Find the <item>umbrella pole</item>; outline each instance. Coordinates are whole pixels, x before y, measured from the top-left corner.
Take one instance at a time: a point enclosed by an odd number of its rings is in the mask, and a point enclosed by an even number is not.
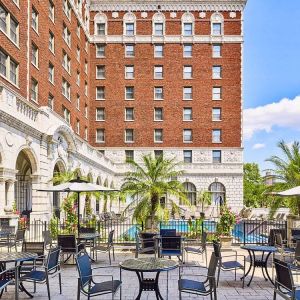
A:
[[[77,196],[78,208],[78,225],[77,223],[78,234],[79,236],[80,226],[80,192],[77,192]]]

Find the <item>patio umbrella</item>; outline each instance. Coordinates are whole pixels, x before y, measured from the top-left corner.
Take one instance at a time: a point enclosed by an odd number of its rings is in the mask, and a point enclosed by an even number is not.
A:
[[[300,196],[300,186],[298,186],[293,188],[280,192],[274,193],[275,195],[282,196]]]
[[[80,218],[80,199],[79,197],[81,192],[97,192],[95,191],[103,192],[107,192],[118,191],[117,189],[113,189],[90,183],[77,177],[76,179],[71,180],[68,182],[57,185],[42,189],[38,189],[39,191],[50,192],[73,192],[77,193],[78,205],[77,211],[78,217],[78,222],[77,226],[78,228],[78,232],[79,234],[80,222],[79,224]]]

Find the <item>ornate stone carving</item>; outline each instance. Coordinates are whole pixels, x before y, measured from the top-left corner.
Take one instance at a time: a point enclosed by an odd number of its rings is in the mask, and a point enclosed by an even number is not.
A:
[[[25,139],[26,139],[26,144],[29,148],[31,146],[32,142],[33,141],[31,136],[27,135]]]
[[[12,147],[14,144],[14,138],[12,133],[11,132],[7,132],[6,136],[5,137],[6,142],[9,147]]]
[[[205,150],[201,150],[203,151],[195,152],[194,153],[194,162],[196,162],[207,163],[211,161],[211,159],[210,152]]]
[[[148,13],[144,11],[142,12],[141,13],[141,17],[143,18],[147,18],[148,14]]]
[[[112,12],[112,17],[114,18],[118,18],[119,17],[119,13],[117,12]]]
[[[199,15],[199,17],[203,19],[204,18],[206,17],[206,13],[204,12],[200,12]]]
[[[230,15],[229,13],[230,18],[236,18],[236,12],[230,12]]]
[[[171,12],[170,15],[171,18],[176,18],[177,17],[177,13],[175,12]]]

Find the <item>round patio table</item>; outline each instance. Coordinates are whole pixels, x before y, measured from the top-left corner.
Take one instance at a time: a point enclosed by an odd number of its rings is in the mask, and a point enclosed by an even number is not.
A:
[[[169,259],[157,258],[143,258],[129,259],[124,261],[120,263],[120,268],[124,270],[136,272],[139,282],[139,293],[135,300],[139,300],[143,291],[155,291],[156,299],[163,300],[163,298],[160,292],[158,283],[159,279],[159,276],[162,271],[167,271],[167,272],[176,268],[179,266],[178,262]],[[155,278],[144,278],[144,273],[148,272],[152,272],[156,273]],[[168,298],[168,275],[167,277],[167,300]]]
[[[269,274],[267,266],[268,264],[268,260],[271,254],[273,254],[277,252],[277,248],[273,246],[251,245],[244,245],[246,246],[241,246],[241,249],[247,250],[249,254],[250,260],[250,266],[245,275],[243,276],[246,277],[250,272],[252,268],[252,274],[249,282],[246,286],[250,286],[251,283],[255,272],[255,268],[257,267],[261,267],[263,276],[267,282],[268,279],[274,286],[274,283],[272,279]],[[262,253],[261,257],[257,257],[256,254],[257,252]]]
[[[33,298],[33,295],[26,290],[21,281],[19,284],[19,274],[20,268],[23,262],[26,261],[33,260],[38,257],[38,254],[34,253],[26,252],[10,252],[6,253],[1,251],[0,256],[0,263],[1,267],[0,267],[2,270],[6,268],[5,267],[6,263],[12,263],[14,262],[16,267],[15,278],[15,300],[19,300],[19,289],[24,292],[31,298]]]

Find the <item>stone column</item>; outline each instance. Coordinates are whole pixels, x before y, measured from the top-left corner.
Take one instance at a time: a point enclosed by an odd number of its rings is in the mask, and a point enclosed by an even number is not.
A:
[[[5,196],[6,198],[5,191],[5,180],[2,178],[0,178],[0,215],[3,215],[4,213],[4,209],[3,211],[5,204],[6,206],[5,201]]]
[[[16,180],[9,179],[11,180],[5,182],[9,183],[8,184],[7,197],[7,204],[5,204],[9,207],[13,207],[15,200],[15,184]]]

